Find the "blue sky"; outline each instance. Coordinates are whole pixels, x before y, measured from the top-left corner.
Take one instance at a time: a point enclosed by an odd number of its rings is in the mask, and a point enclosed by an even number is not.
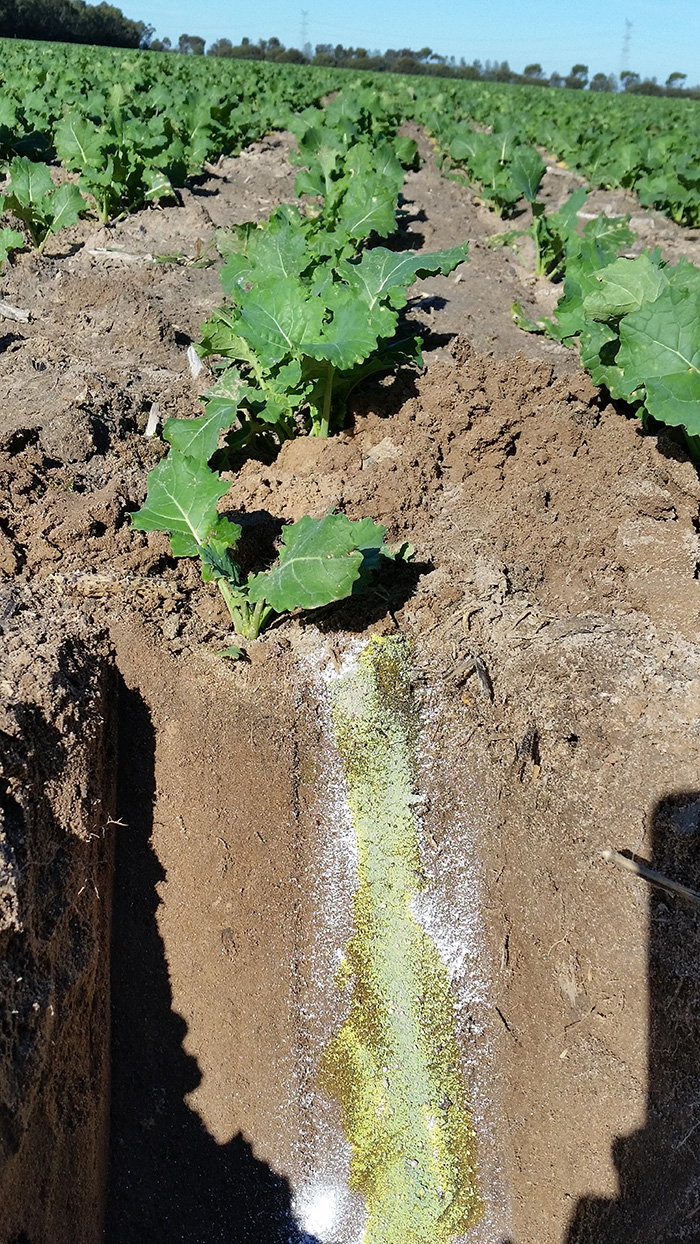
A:
[[[308,41],[374,48],[431,46],[437,52],[473,60],[506,60],[519,72],[528,63],[539,61],[547,72],[567,73],[574,62],[587,63],[591,72],[620,73],[626,18],[632,23],[628,68],[663,81],[672,71],[687,72],[689,84],[700,83],[700,0],[576,0],[427,0],[355,0],[350,6],[327,0],[259,0],[247,8],[224,0],[202,0],[197,6],[184,0],[126,0],[120,6],[127,15],[154,25],[160,37],[168,36],[175,42],[180,33],[199,34],[209,42],[222,35],[237,43],[246,34],[252,41],[276,35],[286,46],[301,46],[302,8],[307,10]]]

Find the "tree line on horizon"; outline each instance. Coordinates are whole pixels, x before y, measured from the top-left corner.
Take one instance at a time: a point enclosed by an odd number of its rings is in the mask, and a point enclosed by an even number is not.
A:
[[[512,70],[507,62],[473,60],[469,65],[464,59],[443,56],[426,47],[418,51],[407,49],[370,52],[363,48],[345,48],[341,45],[318,44],[313,51],[307,44],[303,52],[295,48],[287,48],[276,38],[255,43],[245,37],[238,46],[225,38],[220,38],[210,45],[205,54],[213,56],[278,61],[379,72],[391,72],[552,87],[610,92],[621,90],[633,93],[689,96],[700,88],[685,88],[686,74],[674,71],[662,86],[655,78],[647,79],[632,71],[623,71],[619,80],[613,75],[599,72],[590,77],[587,65],[575,64],[567,75],[560,75],[557,71],[547,76],[539,63],[528,64],[521,73]],[[151,43],[152,50],[204,53],[204,39],[185,35],[180,37],[179,45],[170,49],[169,40],[156,40]]]
[[[622,91],[632,93],[700,98],[700,87],[686,88],[686,74],[674,71],[662,85],[654,78],[645,79],[635,72],[622,71],[619,81],[614,75],[598,72],[590,76],[588,66],[576,63],[566,76],[557,72],[547,75],[539,63],[528,64],[520,74],[511,69],[507,61],[467,61],[441,55],[426,47],[416,51],[407,48],[378,51],[329,44],[305,45],[304,49],[286,48],[277,37],[254,42],[244,37],[238,45],[223,36],[206,47],[206,41],[198,35],[182,34],[175,46],[169,39],[154,38],[154,27],[126,18],[120,9],[104,1],[94,6],[82,0],[0,0],[0,36],[142,49],[156,52],[219,57],[343,68],[365,71],[398,73],[607,92]]]
[[[85,3],[85,0],[0,0],[0,37],[19,38],[131,48],[148,48],[154,31],[154,27],[126,18],[119,8],[104,2],[94,5]]]

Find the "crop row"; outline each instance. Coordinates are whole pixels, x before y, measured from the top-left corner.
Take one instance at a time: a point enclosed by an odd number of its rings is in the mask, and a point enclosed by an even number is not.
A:
[[[549,213],[537,196],[545,165],[533,142],[554,152],[597,184],[624,186],[688,224],[700,221],[700,107],[691,101],[560,92],[474,83],[347,76],[337,71],[33,44],[5,41],[0,76],[0,154],[10,178],[0,204],[41,248],[49,235],[89,210],[87,194],[104,221],[132,207],[173,195],[173,187],[200,172],[205,161],[276,128],[291,128],[298,139],[296,190],[316,205],[303,213],[289,205],[276,211],[262,230],[252,224],[219,237],[226,302],[205,325],[201,351],[227,360],[202,416],[214,441],[226,427],[229,456],[262,434],[283,440],[304,426],[319,435],[342,425],[348,392],[364,377],[398,363],[420,360],[419,343],[395,338],[398,315],[415,275],[442,270],[453,254],[420,258],[366,245],[393,232],[404,166],[416,160],[415,145],[398,135],[399,122],[412,117],[433,135],[448,174],[469,181],[501,215],[510,215],[524,196],[532,205],[538,272],[565,281],[555,320],[525,325],[578,347],[594,379],[642,415],[684,427],[694,454],[700,443],[700,348],[695,311],[700,273],[688,262],[668,270],[657,254],[629,261],[618,253],[633,241],[625,222],[594,221],[577,231],[582,191],[559,213]],[[78,184],[54,185],[45,160],[56,158],[80,175]],[[24,235],[11,224],[0,230],[0,261],[24,244]],[[635,284],[636,297],[615,303],[612,277]],[[342,81],[347,88],[324,109],[320,101]]]
[[[285,128],[291,113],[320,100],[333,85],[334,71],[319,70],[309,77],[296,66],[242,65],[175,56],[166,58],[147,53],[0,40],[0,168],[19,156],[36,163],[58,159],[65,168],[80,172],[80,190],[94,198],[101,220],[172,195],[174,189],[201,172],[205,162],[222,154],[234,154],[272,130]]]
[[[700,225],[700,104],[694,101],[504,85],[493,83],[353,75],[341,70],[181,56],[2,40],[0,63],[0,162],[21,154],[35,161],[57,158],[68,168],[82,172],[82,188],[96,198],[102,218],[171,193],[215,155],[234,153],[272,129],[285,127],[290,115],[340,87],[371,90],[430,131],[444,154],[484,187],[492,189],[491,200],[499,209],[514,199],[499,205],[497,190],[513,193],[513,184],[490,186],[501,171],[486,129],[506,138],[512,148],[531,143],[546,149],[594,185],[632,189],[643,205],[656,207],[684,225]]]
[[[635,241],[627,217],[613,219],[602,216],[588,222],[582,233],[577,230],[577,214],[585,203],[586,191],[580,188],[558,212],[534,221],[540,270],[563,279],[563,291],[552,318],[529,321],[516,303],[513,309],[516,323],[527,332],[543,333],[568,346],[579,348],[581,361],[596,385],[605,388],[613,399],[626,403],[648,427],[654,421],[683,429],[691,455],[700,461],[700,322],[697,311],[700,294],[700,269],[683,258],[675,266],[665,263],[658,249],[633,257],[619,254]],[[515,241],[515,234],[505,236],[506,243]]]
[[[212,357],[220,377],[204,397],[205,411],[200,417],[167,420],[163,431],[171,452],[150,474],[147,501],[132,521],[138,529],[167,531],[175,557],[200,557],[205,581],[216,581],[237,632],[253,640],[274,615],[297,607],[316,608],[351,594],[391,554],[384,544],[384,530],[367,519],[353,523],[337,513],[316,521],[307,515],[285,531],[278,567],[244,579],[235,554],[242,530],[218,512],[218,503],[230,488],[220,475],[234,468],[238,451],[262,437],[282,442],[302,432],[324,437],[343,426],[348,395],[366,377],[404,363],[422,364],[418,338],[399,335],[399,315],[415,277],[450,272],[467,256],[467,244],[431,254],[391,250],[375,243],[395,233],[404,166],[416,160],[416,143],[397,134],[398,117],[390,106],[383,110],[374,90],[341,93],[324,109],[310,107],[291,121],[298,146],[291,159],[299,168],[294,189],[306,206],[282,205],[265,221],[217,231],[217,246],[226,260],[220,275],[226,300],[204,326],[199,354]]]
[[[664,211],[679,223],[693,227],[700,225],[700,102],[631,95],[616,95],[481,83],[453,83],[422,81],[417,85],[415,116],[433,134],[444,153],[454,152],[454,145],[469,138],[475,125],[509,135],[511,142],[533,143],[547,150],[595,186],[634,190],[641,204]]]

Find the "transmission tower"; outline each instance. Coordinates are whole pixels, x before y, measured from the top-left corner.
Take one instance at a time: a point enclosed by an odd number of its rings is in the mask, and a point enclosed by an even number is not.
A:
[[[309,10],[301,9],[301,47],[304,51],[308,43],[308,26]]]
[[[629,58],[631,39],[631,35],[633,23],[627,18],[625,21],[625,30],[622,47],[620,69],[620,76],[624,71],[629,69]]]

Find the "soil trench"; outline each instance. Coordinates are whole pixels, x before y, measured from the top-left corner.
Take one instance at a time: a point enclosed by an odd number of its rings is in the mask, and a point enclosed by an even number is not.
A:
[[[113,957],[112,1151],[107,1240],[192,1241],[352,1241],[362,1236],[363,1200],[348,1190],[348,1147],[342,1135],[338,1107],[316,1081],[323,1052],[343,1021],[345,1003],[335,981],[339,959],[353,931],[351,897],[356,884],[356,851],[322,678],[335,670],[330,644],[320,635],[301,637],[298,652],[282,648],[244,682],[207,655],[184,666],[158,652],[146,630],[120,624],[113,632],[124,685],[121,714],[117,849]],[[502,1236],[509,1223],[500,1120],[489,1095],[497,1078],[492,1063],[501,1032],[490,1016],[487,949],[478,913],[480,818],[469,819],[470,850],[463,850],[457,874],[441,875],[426,854],[423,862],[431,884],[421,901],[457,988],[461,1052],[481,1138],[480,1179],[489,1200],[486,1218],[468,1237],[481,1244]],[[433,843],[463,818],[461,782],[449,789],[429,738],[440,709],[432,704],[421,748],[426,785],[426,835]],[[453,774],[466,775],[455,756]]]

